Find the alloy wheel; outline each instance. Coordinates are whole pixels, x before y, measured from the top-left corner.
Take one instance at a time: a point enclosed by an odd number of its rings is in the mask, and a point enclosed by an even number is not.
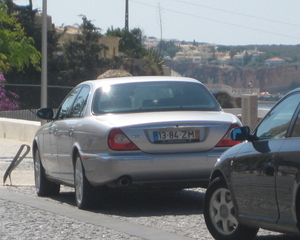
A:
[[[224,235],[229,235],[233,233],[236,229],[238,225],[238,222],[235,216],[235,213],[231,195],[228,189],[224,188],[218,188],[213,194],[210,200],[209,208],[209,212],[212,223],[217,231]]]

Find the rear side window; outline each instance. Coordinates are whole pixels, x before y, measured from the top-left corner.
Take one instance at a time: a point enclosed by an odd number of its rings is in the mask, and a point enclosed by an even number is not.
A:
[[[61,106],[57,114],[57,119],[63,119],[68,118],[70,117],[70,113],[74,102],[76,98],[81,90],[81,87],[77,87],[71,91],[65,99],[61,105]]]
[[[78,117],[82,117],[86,106],[87,100],[89,94],[90,88],[88,86],[84,86],[78,95],[73,105],[72,109],[70,113],[70,117],[74,118]]]
[[[185,111],[189,110],[202,111],[220,111],[220,106],[210,92],[201,84],[186,82],[175,82],[154,82],[134,83],[111,85],[100,88],[97,90],[93,101],[93,110],[94,114],[124,112],[136,112],[159,111]]]

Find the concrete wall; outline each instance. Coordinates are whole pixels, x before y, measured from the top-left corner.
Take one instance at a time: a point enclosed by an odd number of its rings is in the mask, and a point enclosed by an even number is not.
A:
[[[29,142],[32,142],[35,134],[39,127],[40,127],[41,123],[36,121],[29,121],[16,119],[4,118],[0,118],[0,138],[14,139],[17,140]]]

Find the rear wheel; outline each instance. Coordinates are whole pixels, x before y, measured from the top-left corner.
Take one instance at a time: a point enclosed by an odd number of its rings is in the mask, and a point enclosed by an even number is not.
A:
[[[45,173],[45,171],[40,158],[39,150],[37,149],[35,150],[34,159],[34,175],[36,192],[38,196],[45,196],[58,195],[60,190],[60,185],[52,182],[47,179]]]
[[[75,195],[76,205],[77,205],[79,209],[85,209],[93,207],[95,203],[95,194],[95,190],[96,188],[92,186],[89,182],[86,177],[81,158],[79,154],[76,155],[75,166],[74,177],[75,191]]]
[[[217,240],[248,240],[253,239],[256,235],[259,229],[240,224],[237,220],[235,216],[235,211],[232,200],[231,194],[228,188],[224,182],[219,179],[215,179],[209,186],[207,190],[205,195],[204,206],[204,216],[207,227],[213,237]]]

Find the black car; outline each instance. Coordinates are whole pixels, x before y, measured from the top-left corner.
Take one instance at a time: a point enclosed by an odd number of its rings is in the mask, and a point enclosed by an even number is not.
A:
[[[260,228],[278,232],[299,234],[300,227],[300,115],[300,87],[288,93],[273,107],[251,134],[248,127],[242,127],[232,130],[231,135],[232,140],[241,140],[245,142],[235,146],[223,153],[214,168],[211,175],[210,184],[206,192],[204,203],[204,215],[207,227],[214,238],[218,240],[244,240],[254,238]]]

